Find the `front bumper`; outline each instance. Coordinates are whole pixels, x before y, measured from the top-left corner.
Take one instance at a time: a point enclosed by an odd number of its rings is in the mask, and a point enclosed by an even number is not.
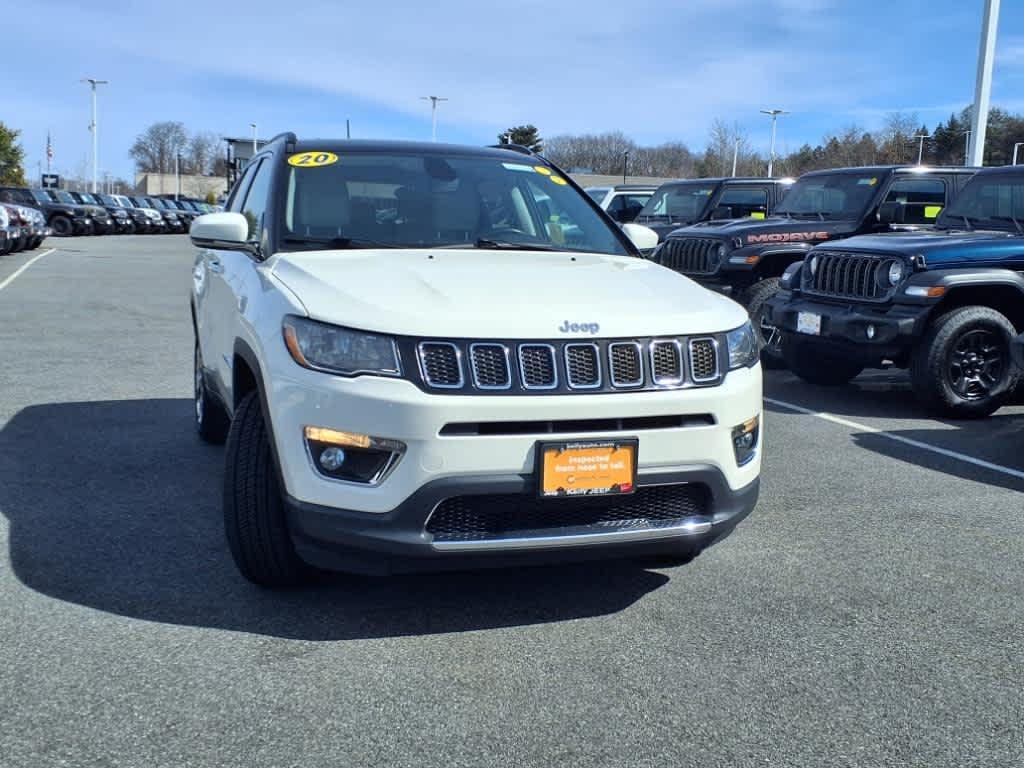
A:
[[[84,217],[80,218],[76,218],[72,220],[72,232],[77,235],[90,233],[92,230],[93,222],[91,218]]]
[[[264,378],[264,391],[285,492],[289,499],[296,544],[304,558],[329,567],[327,552],[340,552],[343,558],[352,556],[351,549],[378,551],[415,560],[463,561],[467,554],[435,549],[423,525],[438,500],[452,496],[500,493],[533,493],[536,445],[542,440],[599,440],[638,437],[637,486],[641,487],[684,482],[702,482],[715,494],[708,527],[702,519],[685,530],[661,531],[631,541],[609,533],[597,541],[554,540],[550,545],[555,551],[586,550],[611,554],[614,547],[630,549],[713,539],[748,512],[756,499],[761,447],[750,462],[738,467],[732,437],[733,428],[762,413],[762,377],[760,366],[733,371],[716,387],[613,394],[487,397],[425,393],[408,381],[373,377],[341,378],[299,368],[276,344],[268,362],[275,374]],[[327,479],[315,470],[302,436],[307,425],[401,441],[407,448],[392,472],[376,487]],[[463,434],[441,433],[449,424],[521,424],[525,422],[558,422],[578,431]],[[577,424],[596,419],[639,419],[661,416],[685,416],[683,426],[617,431],[588,431]],[[469,553],[489,560],[523,547],[506,542],[485,554]],[[530,557],[544,555],[531,547]]]
[[[430,516],[443,500],[457,496],[500,494],[534,494],[535,479],[528,475],[445,478],[426,484],[395,509],[383,515],[308,504],[289,497],[286,504],[290,530],[297,553],[303,560],[320,568],[374,574],[507,566],[674,553],[688,547],[697,551],[728,535],[755,507],[760,489],[757,478],[741,489],[731,490],[721,471],[711,466],[696,466],[683,471],[646,475],[637,490],[663,485],[700,484],[709,489],[712,502],[707,514],[684,517],[670,527],[647,529],[630,527],[565,533],[550,528],[546,534],[465,542],[438,542],[425,530]],[[574,500],[550,503],[573,504]]]
[[[839,345],[867,363],[888,357],[897,357],[906,352],[923,333],[926,328],[931,305],[890,304],[879,306],[833,304],[797,297],[790,293],[783,293],[767,301],[765,318],[769,323],[808,342]],[[802,312],[821,316],[821,333],[817,336],[797,333],[798,316]],[[868,327],[874,327],[873,338],[868,338]]]

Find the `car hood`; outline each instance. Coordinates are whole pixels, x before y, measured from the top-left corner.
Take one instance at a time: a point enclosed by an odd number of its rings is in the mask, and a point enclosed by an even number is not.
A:
[[[299,298],[311,317],[329,323],[392,334],[457,338],[552,339],[564,337],[632,337],[719,332],[736,328],[746,320],[746,312],[731,300],[706,290],[681,275],[641,259],[596,254],[482,250],[368,250],[277,253],[269,264],[273,274]],[[569,324],[586,325],[586,330],[559,330]]]
[[[110,212],[105,208],[88,204],[82,204],[81,206],[89,217],[104,219],[110,218]]]
[[[796,219],[781,217],[770,217],[765,219],[754,219],[750,218],[708,221],[672,231],[671,237],[717,237],[737,242],[738,247],[758,245],[775,245],[781,243],[817,243],[846,236],[857,229],[857,222],[850,220],[819,220],[806,218]]]
[[[1002,231],[947,232],[941,231],[898,233],[860,236],[826,246],[821,250],[865,251],[909,257],[922,256],[929,268],[943,267],[996,265],[1009,260],[1019,261],[1024,244],[1024,236]]]

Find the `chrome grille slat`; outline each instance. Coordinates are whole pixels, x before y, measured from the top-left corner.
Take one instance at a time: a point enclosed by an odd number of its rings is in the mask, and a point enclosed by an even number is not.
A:
[[[555,389],[558,383],[555,348],[548,344],[521,344],[518,349],[521,381],[523,388],[531,390]]]
[[[601,387],[600,353],[599,348],[595,343],[573,343],[565,345],[564,352],[567,384],[574,389],[589,389]]]
[[[681,384],[684,379],[682,345],[677,339],[653,340],[650,345],[651,377],[655,384],[661,386],[673,386]]]
[[[475,343],[470,345],[470,364],[474,384],[478,389],[493,390],[502,390],[511,388],[511,367],[509,361],[509,350],[505,345],[494,343]]]
[[[622,388],[642,386],[644,380],[642,346],[636,342],[617,342],[609,344],[609,377],[613,386]]]
[[[717,380],[720,376],[719,365],[718,343],[713,337],[691,339],[689,343],[690,371],[692,379],[695,383],[706,383]]]
[[[424,381],[433,388],[452,389],[461,388],[465,383],[462,371],[461,358],[461,352],[457,346],[451,342],[431,341],[419,343],[418,354],[421,372]]]

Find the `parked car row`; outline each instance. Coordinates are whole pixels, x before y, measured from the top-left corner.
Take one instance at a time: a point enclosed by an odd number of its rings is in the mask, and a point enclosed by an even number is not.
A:
[[[82,235],[176,233],[186,233],[195,218],[205,213],[215,212],[219,208],[197,200],[162,197],[91,193],[23,187],[0,187],[0,204],[32,210],[41,217],[47,232],[60,237]]]
[[[787,367],[806,382],[828,386],[845,384],[867,368],[907,368],[916,397],[940,415],[957,418],[989,416],[1009,399],[1024,371],[1024,251],[1024,168],[936,168],[887,166],[808,172],[792,185],[772,215],[758,219],[711,220],[672,230],[649,258],[712,289],[730,294],[747,308],[762,345],[762,361],[766,367]]]
[[[0,255],[37,249],[51,233],[41,212],[31,207],[5,203],[0,203]]]

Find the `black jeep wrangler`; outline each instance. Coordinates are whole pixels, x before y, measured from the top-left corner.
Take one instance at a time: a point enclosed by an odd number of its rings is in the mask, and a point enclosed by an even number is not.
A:
[[[711,221],[674,231],[650,258],[713,289],[728,291],[748,309],[763,346],[762,360],[766,367],[783,367],[778,332],[764,319],[764,303],[779,290],[779,279],[789,265],[804,258],[814,244],[875,232],[930,228],[943,208],[954,198],[976,169],[885,166],[816,171],[803,175],[792,186],[772,216],[763,220]]]
[[[913,390],[921,401],[945,416],[978,418],[996,411],[1016,385],[1018,373],[1011,363],[1011,339],[1024,328],[1024,166],[979,170],[928,232],[865,236],[814,247],[804,261],[791,265],[781,278],[781,292],[767,303],[766,321],[781,330],[783,355],[791,370],[806,381],[824,385],[844,384],[867,367],[878,368],[889,362],[898,367],[909,368]]]
[[[792,183],[793,179],[741,178],[707,178],[703,179],[670,182],[660,185],[633,220],[658,232],[660,243],[675,229],[704,221],[748,217],[754,219],[763,219],[773,211],[784,196]]]

